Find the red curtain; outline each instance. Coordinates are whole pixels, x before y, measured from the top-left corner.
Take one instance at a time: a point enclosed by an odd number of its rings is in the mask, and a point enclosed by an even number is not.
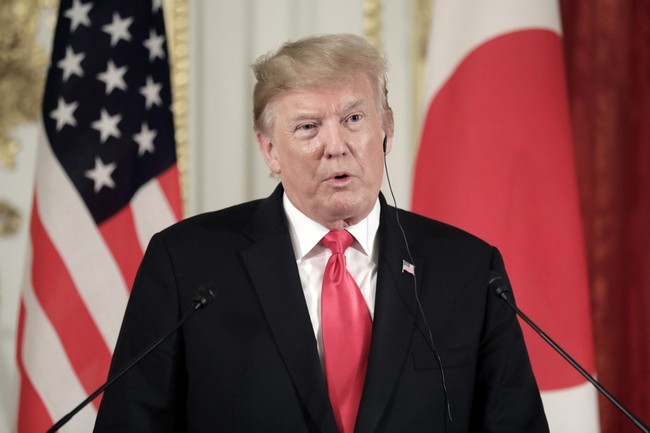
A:
[[[576,156],[590,274],[598,380],[648,425],[650,421],[650,302],[650,0],[561,0]],[[633,433],[639,430],[611,404],[601,396],[600,404],[602,433]]]

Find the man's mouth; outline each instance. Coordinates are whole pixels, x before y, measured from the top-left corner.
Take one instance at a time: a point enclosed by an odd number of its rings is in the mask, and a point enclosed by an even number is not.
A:
[[[337,187],[342,187],[347,185],[354,177],[351,173],[347,172],[334,172],[326,179],[330,184]]]

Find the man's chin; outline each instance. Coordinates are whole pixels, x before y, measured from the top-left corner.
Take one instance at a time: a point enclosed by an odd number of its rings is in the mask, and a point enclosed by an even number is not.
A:
[[[374,205],[374,201],[369,203],[359,200],[358,194],[350,194],[349,198],[344,196],[335,197],[329,202],[326,209],[327,219],[330,221],[341,221],[345,222],[346,226],[355,224],[364,219],[370,212]]]

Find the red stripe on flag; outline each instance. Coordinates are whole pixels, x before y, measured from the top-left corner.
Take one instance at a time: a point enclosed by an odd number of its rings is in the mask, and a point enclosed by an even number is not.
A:
[[[44,432],[48,430],[53,423],[39,395],[33,386],[28,375],[26,373],[21,354],[23,349],[23,334],[25,319],[25,305],[21,302],[18,322],[17,363],[21,378],[20,387],[20,394],[17,427],[17,432]]]
[[[177,165],[175,164],[158,176],[158,181],[166,197],[171,209],[173,210],[176,220],[182,220],[182,207],[179,183],[179,174]]]
[[[31,224],[31,234],[33,242],[33,271],[32,275],[34,291],[47,316],[58,335],[74,370],[85,390],[90,393],[103,383],[107,375],[111,358],[111,351],[106,345],[92,317],[85,306],[65,265],[41,223],[37,202],[35,202]],[[99,398],[92,402],[99,408]]]
[[[589,371],[594,371],[594,363],[585,258],[580,220],[561,42],[558,34],[543,30],[528,30],[509,34],[487,41],[467,56],[432,101],[428,111],[416,167],[412,208],[417,212],[457,225],[482,237],[499,247],[503,253],[519,305]],[[524,325],[524,332],[538,382],[543,390],[563,388],[585,382],[581,375],[575,372],[538,337]]]
[[[139,244],[134,222],[132,211],[130,206],[126,206],[103,223],[98,227],[105,241],[120,269],[126,284],[129,290],[133,283],[138,269],[139,263],[143,256],[142,248]]]

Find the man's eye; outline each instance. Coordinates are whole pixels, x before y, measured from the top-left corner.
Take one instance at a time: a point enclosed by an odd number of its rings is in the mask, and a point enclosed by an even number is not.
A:
[[[304,130],[306,131],[311,130],[315,128],[315,125],[313,124],[305,124],[298,126],[297,130]]]
[[[348,119],[349,121],[354,122],[358,122],[358,121],[362,120],[362,115],[360,114],[352,114]]]

